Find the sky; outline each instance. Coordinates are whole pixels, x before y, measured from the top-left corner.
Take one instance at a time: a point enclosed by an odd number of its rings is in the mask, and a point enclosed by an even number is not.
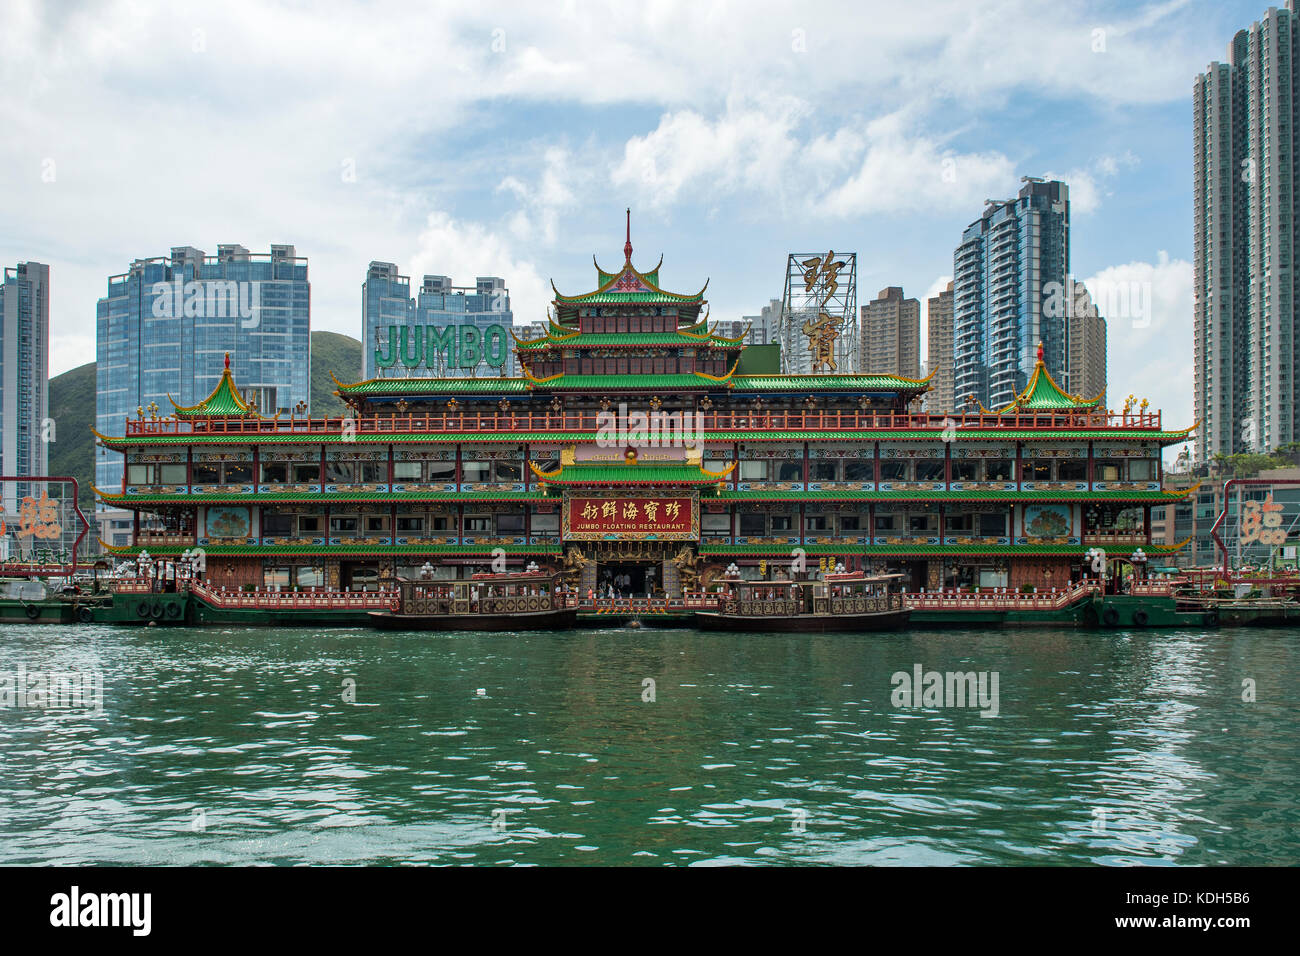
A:
[[[273,3],[29,2],[8,2],[0,42],[0,264],[37,260],[51,265],[51,375],[94,360],[96,300],[133,259],[167,255],[171,246],[239,243],[258,253],[285,242],[309,258],[313,328],[361,336],[361,286],[370,260],[394,261],[405,275],[446,274],[466,286],[479,274],[506,278],[517,324],[544,318],[553,283],[568,295],[594,288],[593,254],[607,270],[621,263],[626,207],[631,207],[635,265],[649,269],[663,254],[662,286],[693,293],[707,281],[712,318],[738,318],[782,295],[787,254],[827,249],[857,253],[859,304],[892,284],[923,301],[951,279],[953,249],[986,200],[1010,198],[1026,175],[1065,179],[1072,193],[1072,268],[1108,317],[1110,405],[1145,397],[1179,428],[1191,425],[1192,82],[1209,62],[1224,59],[1231,35],[1263,15],[1266,3],[1178,0],[1151,3],[948,0],[835,4],[645,0],[629,3]]]

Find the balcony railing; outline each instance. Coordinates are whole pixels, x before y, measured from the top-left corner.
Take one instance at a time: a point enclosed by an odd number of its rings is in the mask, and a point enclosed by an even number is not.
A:
[[[155,419],[127,420],[126,438],[177,435],[298,435],[308,438],[336,435],[459,434],[530,432],[595,432],[607,421],[594,411],[533,411],[475,412],[458,411],[421,414],[376,414],[354,419],[313,417],[284,419],[216,418],[197,420]],[[950,422],[958,429],[1095,429],[1100,430],[1161,429],[1162,412],[1042,412],[1000,415],[969,412],[938,414],[865,410],[734,410],[694,412],[697,424],[704,433],[735,431],[841,431],[864,430],[899,431],[945,428]]]

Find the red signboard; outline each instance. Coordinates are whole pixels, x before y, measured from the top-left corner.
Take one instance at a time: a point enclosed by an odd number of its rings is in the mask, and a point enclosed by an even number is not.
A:
[[[564,538],[572,540],[605,540],[616,539],[639,540],[693,540],[699,537],[697,501],[692,495],[641,495],[612,492],[606,495],[590,494],[571,497],[566,500],[564,515]]]

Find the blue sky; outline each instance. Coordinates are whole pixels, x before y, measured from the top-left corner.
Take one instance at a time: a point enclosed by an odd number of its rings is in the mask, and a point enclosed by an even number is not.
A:
[[[664,256],[663,282],[671,290],[696,291],[707,277],[713,317],[742,316],[781,294],[786,253],[827,248],[858,253],[860,302],[890,284],[923,299],[950,276],[952,249],[986,199],[1013,196],[1022,175],[1055,175],[1071,184],[1073,272],[1095,292],[1136,282],[1152,291],[1147,314],[1110,319],[1111,404],[1134,392],[1186,426],[1191,420],[1191,84],[1266,7],[1257,2],[1055,3],[1026,0],[835,4],[656,2],[601,4],[267,4],[234,0],[224,4],[83,3],[11,5],[0,41],[1,262],[42,261],[53,266],[53,373],[93,358],[95,299],[132,258],[165,255],[171,246],[239,242],[258,252],[289,242],[311,260],[313,327],[360,335],[360,285],[370,259],[394,261],[408,274],[502,275],[512,290],[517,322],[544,317],[551,279],[566,293],[592,287],[591,256],[612,267],[621,254],[624,207],[632,206],[635,259],[644,268]]]

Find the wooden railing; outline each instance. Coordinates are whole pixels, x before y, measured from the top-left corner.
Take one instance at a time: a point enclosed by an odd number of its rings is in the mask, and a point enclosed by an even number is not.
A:
[[[126,437],[169,435],[250,435],[267,434],[315,436],[344,435],[434,434],[524,432],[595,432],[605,419],[596,411],[463,411],[414,414],[380,414],[348,419],[336,417],[275,419],[241,418],[213,418],[196,420],[142,419],[126,421]],[[693,423],[705,432],[755,430],[804,430],[808,431],[954,429],[1043,429],[1058,428],[1117,429],[1161,429],[1162,412],[1110,413],[1045,412],[999,415],[970,412],[936,414],[867,410],[736,410],[694,411]],[[673,418],[674,427],[680,427],[680,420]]]
[[[362,592],[337,591],[333,590],[281,591],[258,590],[250,592],[215,589],[196,583],[190,587],[193,593],[210,605],[224,609],[353,610],[385,610],[395,608],[397,601],[397,592],[390,590]]]
[[[987,590],[972,593],[959,591],[932,591],[909,593],[904,595],[906,605],[914,610],[968,610],[979,609],[1002,610],[1025,610],[1030,609],[1055,610],[1064,608],[1089,595],[1101,592],[1096,584],[1082,584],[1066,589],[1026,593],[1002,592]]]

